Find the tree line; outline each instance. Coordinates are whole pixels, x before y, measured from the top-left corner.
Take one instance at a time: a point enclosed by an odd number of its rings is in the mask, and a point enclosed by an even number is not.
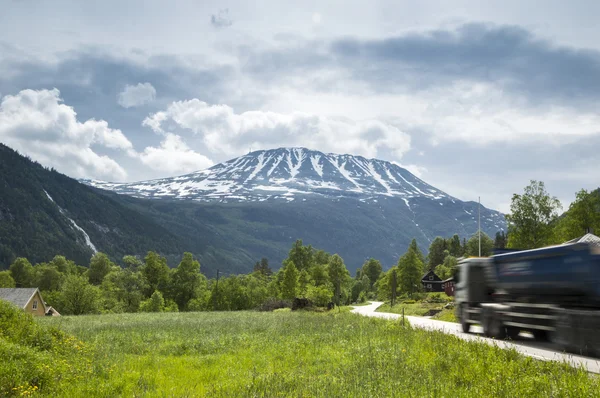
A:
[[[201,272],[200,264],[191,253],[184,253],[180,263],[174,268],[169,267],[166,259],[155,252],[150,252],[142,259],[132,256],[124,256],[120,264],[113,263],[105,253],[95,253],[86,268],[58,254],[49,262],[32,265],[26,258],[17,258],[10,266],[9,270],[0,272],[0,287],[36,287],[40,289],[46,302],[63,314],[74,314],[137,312],[234,310],[256,309],[268,301],[279,300],[287,304],[296,297],[306,297],[317,306],[324,306],[333,300],[337,305],[351,301],[352,279],[341,257],[303,245],[300,239],[292,247],[280,270],[273,272],[266,257],[255,263],[252,273],[237,275],[230,275],[209,279]]]
[[[64,314],[135,312],[241,310],[258,308],[270,303],[276,306],[287,305],[296,297],[308,298],[315,306],[324,306],[331,302],[340,305],[374,299],[386,300],[393,297],[410,296],[421,291],[421,279],[426,272],[433,270],[442,280],[453,276],[460,257],[480,256],[490,256],[496,248],[530,249],[563,242],[600,228],[600,191],[579,191],[575,200],[564,214],[559,216],[560,202],[546,192],[543,182],[531,181],[522,194],[513,195],[510,214],[506,216],[508,223],[508,232],[499,231],[493,239],[481,232],[481,246],[478,232],[463,240],[456,234],[449,238],[437,237],[431,241],[426,257],[413,239],[400,259],[386,271],[378,260],[369,258],[352,278],[341,257],[303,244],[302,240],[297,240],[292,246],[280,269],[273,272],[266,257],[256,262],[251,273],[208,279],[201,271],[200,263],[189,253],[185,252],[176,268],[170,268],[165,257],[151,251],[143,259],[128,255],[122,258],[121,264],[113,263],[105,253],[95,253],[86,268],[62,256],[56,256],[49,262],[32,265],[26,258],[17,258],[10,266],[9,270],[0,272],[0,287],[38,287],[49,304]]]

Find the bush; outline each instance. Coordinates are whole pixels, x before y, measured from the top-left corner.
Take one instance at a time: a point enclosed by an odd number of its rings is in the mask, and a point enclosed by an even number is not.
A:
[[[416,302],[416,300],[412,299],[407,299],[400,302],[403,304],[415,304]]]
[[[452,302],[453,298],[449,296],[448,296],[444,293],[438,292],[434,292],[436,293],[429,293],[423,300],[424,302],[429,303],[443,303]]]
[[[285,300],[274,298],[269,298],[258,307],[259,312],[260,311],[273,311],[277,309],[286,308],[290,308],[291,310],[291,302],[287,300]]]
[[[315,306],[324,307],[332,300],[333,295],[331,291],[328,287],[324,285],[315,287],[317,286],[310,286],[308,287],[306,296]]]
[[[55,328],[45,327],[37,323],[31,315],[7,302],[0,300],[0,360],[0,396],[29,395],[37,391],[51,395],[58,382],[72,382],[79,372],[91,371],[92,361],[86,346],[78,340]]]
[[[365,303],[368,299],[367,295],[363,290],[359,295],[357,302],[358,303]]]

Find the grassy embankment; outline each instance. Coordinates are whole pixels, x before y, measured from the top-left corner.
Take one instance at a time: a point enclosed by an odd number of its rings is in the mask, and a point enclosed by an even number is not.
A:
[[[402,314],[403,308],[405,316],[426,316],[430,310],[442,310],[431,317],[433,319],[450,322],[457,322],[454,309],[446,309],[442,308],[449,302],[453,302],[452,298],[443,293],[420,293],[417,300],[407,299],[401,300],[397,300],[393,307],[387,302],[377,308],[376,312],[384,312]]]
[[[231,313],[185,313],[131,314],[46,318],[31,323],[38,332],[55,326],[74,336],[61,335],[53,347],[40,347],[15,331],[10,339],[1,333],[0,395],[10,394],[19,395],[24,391],[51,396],[115,396],[248,396],[353,397],[376,396],[486,396],[503,397],[526,396],[598,396],[600,382],[598,378],[564,364],[539,361],[477,342],[466,342],[441,333],[403,328],[399,322],[368,318],[342,312],[318,313],[281,311],[274,313],[241,312]]]

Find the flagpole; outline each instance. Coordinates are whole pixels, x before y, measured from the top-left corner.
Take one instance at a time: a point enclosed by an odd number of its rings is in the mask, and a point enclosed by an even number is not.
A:
[[[480,214],[480,197],[478,197],[479,201],[478,210],[478,226],[479,244],[479,257],[481,257],[481,233]]]

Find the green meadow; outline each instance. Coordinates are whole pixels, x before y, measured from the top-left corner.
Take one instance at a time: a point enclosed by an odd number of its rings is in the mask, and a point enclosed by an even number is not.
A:
[[[373,397],[377,396],[404,397],[512,397],[521,396],[574,397],[599,396],[600,383],[597,377],[560,363],[544,362],[521,356],[515,351],[503,350],[480,343],[463,341],[451,336],[404,327],[399,322],[368,318],[337,310],[325,313],[279,311],[275,312],[151,313],[103,315],[34,319],[24,314],[11,318],[28,326],[0,332],[0,396],[40,395],[70,397],[203,397]],[[49,335],[45,344],[39,345],[35,340]],[[8,320],[0,310],[0,323]]]

